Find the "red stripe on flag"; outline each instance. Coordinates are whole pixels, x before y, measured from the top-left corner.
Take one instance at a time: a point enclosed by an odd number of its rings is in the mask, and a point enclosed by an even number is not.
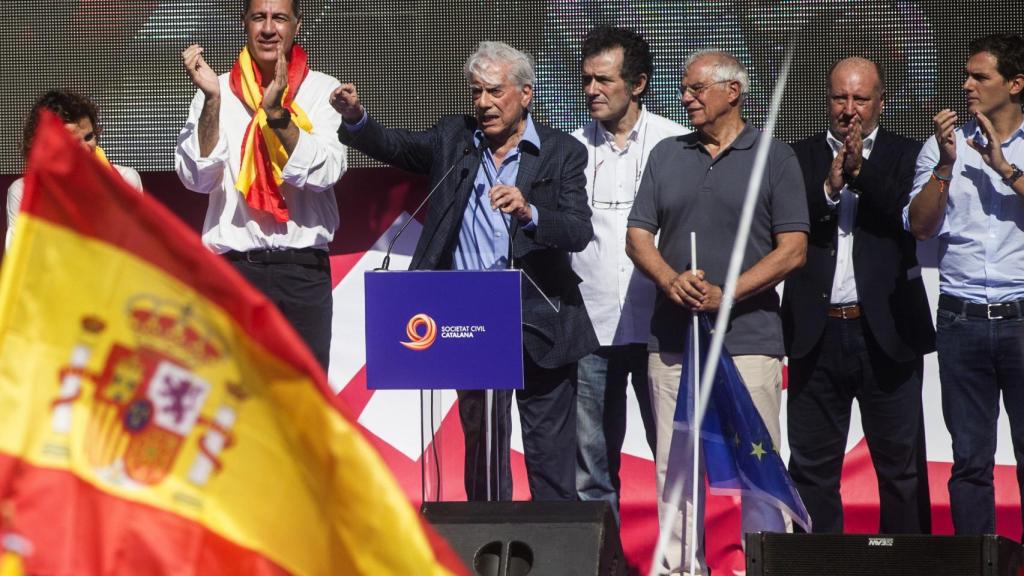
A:
[[[27,573],[51,575],[188,573],[193,574],[243,574],[261,576],[279,576],[289,572],[257,552],[238,545],[198,523],[159,509],[119,498],[90,485],[68,471],[36,467],[0,453],[0,479],[13,472],[17,479],[3,497],[6,503],[13,504],[10,524],[4,528],[30,541],[33,553],[24,560]]]

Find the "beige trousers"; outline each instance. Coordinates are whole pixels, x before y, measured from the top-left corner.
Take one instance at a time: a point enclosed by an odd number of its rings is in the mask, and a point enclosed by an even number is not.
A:
[[[682,371],[688,364],[683,353],[662,353],[649,353],[649,384],[657,436],[657,448],[655,457],[657,480],[659,523],[666,517],[668,506],[663,497],[670,451],[680,449],[684,443],[672,444],[674,416]],[[781,446],[780,412],[782,377],[782,363],[779,357],[753,355],[739,355],[733,359],[757,410],[764,421],[775,446]],[[697,568],[695,572],[689,565],[689,551],[685,545],[693,517],[693,503],[685,502],[682,506],[685,510],[672,511],[672,526],[661,568],[663,574],[706,574],[704,559],[704,490],[698,490],[700,513],[697,529]],[[789,531],[790,523],[778,509],[753,498],[744,498],[742,502],[742,529],[744,533],[760,531]],[[683,462],[685,470],[674,470],[688,480],[684,486],[684,501],[692,492],[692,452],[685,454],[673,454],[672,459]],[[705,473],[701,464],[701,479]]]

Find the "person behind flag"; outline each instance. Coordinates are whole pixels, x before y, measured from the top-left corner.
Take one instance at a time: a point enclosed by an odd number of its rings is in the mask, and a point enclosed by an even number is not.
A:
[[[656,471],[659,494],[664,492],[676,404],[683,369],[691,369],[685,350],[693,312],[715,312],[720,304],[729,259],[754,161],[754,152],[761,133],[742,119],[742,106],[749,89],[748,73],[742,63],[726,51],[706,50],[691,54],[684,66],[679,94],[695,132],[661,141],[651,153],[628,222],[626,250],[636,266],[658,286],[649,341],[649,381],[657,431]],[[778,296],[772,288],[804,262],[809,227],[801,173],[791,147],[773,140],[737,287],[736,301],[725,342],[777,450],[781,443],[779,417],[781,397],[783,345]],[[682,530],[684,519],[692,521],[692,505],[686,505],[686,515],[674,510],[670,538],[661,569],[666,573],[701,573],[701,567],[690,567]],[[744,497],[742,515],[743,531],[785,531],[787,523],[778,508],[763,501]],[[696,233],[699,270],[690,271],[691,231]],[[703,567],[703,505],[698,519],[698,563]],[[659,499],[659,517],[665,518],[667,502]]]
[[[1019,34],[992,34],[970,42],[962,87],[971,119],[957,129],[958,114],[946,108],[933,117],[935,134],[925,143],[917,159],[913,190],[903,214],[905,227],[919,240],[937,237],[939,248],[939,293],[936,344],[945,423],[952,438],[953,462],[948,488],[955,534],[973,535],[995,533],[995,497],[993,481],[1000,393],[1007,414],[1021,494],[1024,498],[1024,256],[1024,37]]]
[[[209,195],[209,205],[203,228],[203,243],[216,253],[223,254],[248,281],[265,293],[286,316],[326,371],[329,360],[333,304],[328,246],[340,221],[333,187],[348,167],[346,151],[335,136],[341,118],[328,103],[331,92],[341,84],[336,79],[308,68],[306,51],[294,41],[303,21],[298,0],[244,0],[242,20],[247,41],[231,71],[218,77],[203,57],[204,47],[192,44],[181,53],[188,76],[197,88],[175,152],[175,170],[187,189]]]
[[[505,43],[484,41],[467,60],[463,69],[472,97],[475,116],[444,116],[430,129],[419,133],[383,127],[364,111],[356,87],[349,84],[336,91],[332,102],[345,119],[338,138],[373,157],[417,173],[429,173],[435,191],[409,269],[496,270],[515,266],[537,284],[524,281],[522,296],[524,388],[515,392],[521,417],[527,475],[533,500],[576,500],[575,472],[577,360],[599,346],[578,288],[579,278],[571,269],[569,253],[584,249],[593,235],[585,188],[586,151],[573,137],[537,122],[529,111],[536,79],[531,57]],[[460,391],[459,411],[466,442],[465,488],[469,500],[512,499],[512,482],[510,466],[511,393],[497,390],[494,405],[497,448],[492,456],[492,485],[488,488],[484,391]]]
[[[875,62],[862,58],[846,58],[833,65],[828,77],[829,129],[792,145],[804,174],[811,226],[806,265],[786,279],[781,312],[789,362],[787,406],[790,474],[811,514],[815,532],[843,533],[843,516],[840,482],[853,399],[858,401],[864,433],[879,482],[880,533],[931,533],[930,508],[922,406],[923,355],[934,350],[934,332],[927,298],[916,256],[916,242],[902,227],[901,213],[913,183],[914,165],[921,144],[894,134],[879,126],[886,96],[882,70]]]
[[[38,96],[28,116],[23,130],[22,151],[23,156],[27,161],[43,110],[49,110],[59,117],[68,131],[76,137],[81,144],[103,162],[110,165],[116,172],[136,189],[142,192],[142,183],[138,172],[129,167],[110,163],[99,143],[101,129],[98,106],[87,96],[66,90],[52,90]],[[7,228],[5,242],[6,249],[10,248],[23,194],[24,178],[18,178],[9,187],[7,193]]]
[[[622,447],[626,430],[626,401],[627,379],[631,379],[650,449],[655,452],[655,433],[647,383],[647,340],[655,290],[650,280],[636,271],[624,251],[626,219],[633,202],[649,152],[661,139],[686,133],[690,130],[647,109],[642,103],[653,77],[653,58],[647,41],[638,33],[622,28],[600,27],[591,31],[583,41],[581,72],[583,90],[592,120],[572,134],[588,148],[587,189],[593,214],[594,238],[583,251],[572,255],[573,270],[583,279],[580,288],[601,347],[579,361],[577,416],[577,492],[580,500],[608,500],[619,519],[619,473]]]

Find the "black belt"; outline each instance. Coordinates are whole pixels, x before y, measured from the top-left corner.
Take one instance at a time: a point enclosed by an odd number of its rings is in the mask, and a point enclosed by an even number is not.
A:
[[[955,297],[944,294],[940,294],[938,305],[939,309],[976,318],[985,318],[990,320],[1018,318],[1022,316],[1022,309],[1024,309],[1024,300],[995,303],[975,303],[967,302]]]
[[[326,251],[314,248],[303,248],[301,249],[264,249],[245,252],[229,251],[222,255],[227,259],[233,261],[245,261],[250,263],[273,264],[295,264],[307,266],[322,266],[328,263],[328,255]]]

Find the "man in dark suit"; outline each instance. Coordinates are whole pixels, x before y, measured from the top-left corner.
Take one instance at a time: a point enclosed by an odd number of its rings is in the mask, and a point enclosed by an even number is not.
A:
[[[331,98],[345,122],[338,135],[341,141],[379,160],[419,173],[431,173],[431,188],[439,186],[429,205],[424,225],[410,269],[471,270],[519,268],[530,278],[523,281],[523,326],[525,389],[517,392],[528,477],[533,500],[575,500],[576,361],[599,346],[578,289],[579,277],[571,270],[569,252],[584,250],[593,235],[585,186],[586,151],[582,145],[570,136],[535,122],[529,113],[535,79],[531,57],[503,43],[483,41],[466,63],[465,72],[472,93],[475,116],[443,116],[432,129],[420,133],[385,128],[366,115],[353,85],[342,85]],[[497,448],[492,459],[492,485],[488,491],[486,479],[484,393],[464,392],[459,394],[461,419],[466,441],[466,489],[469,500],[482,500],[490,493],[503,501],[512,498],[509,452],[511,394],[498,391],[495,402]]]
[[[884,105],[884,83],[880,66],[864,58],[848,58],[835,64],[829,74],[830,129],[793,145],[804,175],[811,225],[806,265],[786,279],[782,310],[786,348],[789,356],[788,431],[791,452],[789,471],[812,518],[814,532],[843,532],[843,518],[839,487],[853,398],[858,401],[864,432],[879,481],[881,533],[928,533],[931,527],[921,399],[923,355],[934,350],[934,329],[912,237],[902,229],[901,212],[911,189],[919,143],[891,134],[877,125]]]

